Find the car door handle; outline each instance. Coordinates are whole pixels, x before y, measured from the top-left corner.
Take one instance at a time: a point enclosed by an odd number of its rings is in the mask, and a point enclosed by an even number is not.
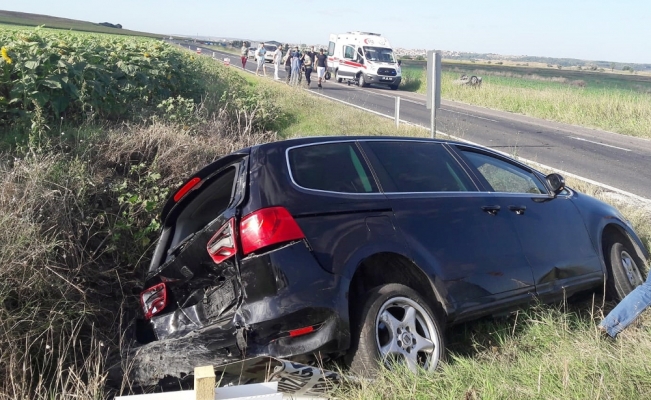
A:
[[[484,211],[491,215],[497,215],[501,208],[499,205],[491,205],[489,206],[483,206],[481,207],[483,211]]]
[[[509,208],[509,210],[514,212],[518,215],[523,215],[526,209],[526,206],[521,205],[521,206],[510,205]]]

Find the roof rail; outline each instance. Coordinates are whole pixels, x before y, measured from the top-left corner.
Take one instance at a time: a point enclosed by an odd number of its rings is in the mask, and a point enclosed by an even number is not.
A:
[[[381,34],[377,33],[368,32],[356,31],[352,31],[350,32],[346,32],[350,34],[364,35],[381,36]]]

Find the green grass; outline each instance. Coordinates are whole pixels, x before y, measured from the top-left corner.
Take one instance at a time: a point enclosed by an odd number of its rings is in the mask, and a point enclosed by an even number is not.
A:
[[[451,71],[443,69],[441,93],[443,98],[550,120],[605,130],[640,137],[651,138],[651,83],[611,78],[598,78],[593,74],[585,75],[583,79],[570,79],[566,77],[545,77],[537,75],[529,75],[515,76],[504,73],[497,75],[484,75],[481,70],[467,70]],[[405,77],[404,89],[421,93],[426,92],[426,78],[423,68],[406,66],[403,70]],[[453,83],[462,73],[483,76],[482,88],[476,89]]]
[[[598,309],[589,302],[569,306],[539,306],[513,315],[501,321],[483,321],[452,328],[448,335],[451,351],[439,371],[414,375],[403,370],[382,372],[377,381],[344,387],[340,394],[341,398],[350,399],[594,399],[642,399],[651,397],[651,378],[648,365],[648,355],[651,350],[649,318],[644,318],[644,327],[628,329],[615,341],[601,337],[595,328]]]
[[[105,27],[98,24],[100,22],[120,23],[117,21],[99,21],[97,23],[50,16],[9,11],[0,10],[0,28],[21,26],[30,27],[43,25],[49,28],[98,33],[102,33],[135,36],[141,36],[157,38],[163,37],[165,35],[151,33]]]

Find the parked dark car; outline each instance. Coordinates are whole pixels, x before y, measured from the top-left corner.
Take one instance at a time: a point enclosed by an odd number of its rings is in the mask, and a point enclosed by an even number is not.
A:
[[[560,174],[544,175],[525,165],[486,148],[461,143],[421,139],[362,137],[299,138],[250,147],[226,156],[200,170],[175,192],[162,211],[163,230],[148,272],[142,297],[143,317],[138,326],[139,347],[134,358],[134,379],[147,384],[166,375],[180,376],[205,363],[217,365],[262,355],[307,362],[316,354],[323,358],[342,358],[355,371],[363,373],[383,359],[403,361],[411,368],[435,369],[444,352],[444,330],[446,325],[509,312],[537,300],[550,302],[603,287],[604,281],[614,297],[620,298],[643,281],[648,253],[628,222],[614,207],[566,187]]]

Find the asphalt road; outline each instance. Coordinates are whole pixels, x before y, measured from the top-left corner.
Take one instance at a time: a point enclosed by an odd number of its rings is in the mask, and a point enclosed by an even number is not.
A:
[[[437,131],[442,132],[564,171],[643,197],[651,199],[651,140],[565,124],[443,100],[437,115]],[[328,97],[349,103],[392,117],[395,111],[395,96],[401,97],[400,120],[429,128],[430,112],[425,106],[425,96],[409,92],[395,91],[380,86],[365,88],[328,81],[324,84],[322,89],[317,89],[314,80],[309,90]],[[239,56],[227,53],[215,52],[218,59],[230,58],[232,66],[241,67]],[[256,66],[252,59],[246,65],[247,70],[254,71]],[[273,78],[273,65],[267,64],[267,76]],[[213,50],[203,48],[202,54],[212,56]],[[284,78],[284,66],[279,75]]]

